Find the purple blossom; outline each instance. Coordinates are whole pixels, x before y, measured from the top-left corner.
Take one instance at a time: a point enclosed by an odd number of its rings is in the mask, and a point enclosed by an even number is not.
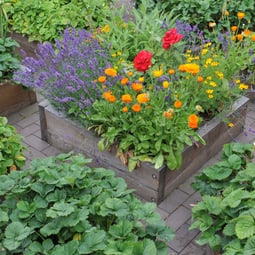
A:
[[[79,30],[68,28],[63,33],[61,39],[57,40],[55,45],[47,42],[39,45],[35,58],[27,57],[22,61],[22,68],[14,73],[14,79],[28,87],[35,88],[52,102],[57,108],[68,112],[71,106],[75,111],[75,115],[86,111],[89,114],[92,105],[94,101],[101,97],[102,90],[95,80],[100,76],[104,75],[104,69],[111,66],[110,60],[109,45],[104,45],[97,39],[93,37],[91,33],[85,30]],[[104,84],[109,89],[115,83],[114,78],[111,79]]]

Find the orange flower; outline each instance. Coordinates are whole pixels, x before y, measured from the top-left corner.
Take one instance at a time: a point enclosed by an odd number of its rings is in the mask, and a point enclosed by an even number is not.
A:
[[[112,103],[116,101],[116,97],[114,95],[110,95],[108,99],[108,101]]]
[[[121,85],[126,85],[128,83],[129,79],[126,77],[125,77],[121,79]]]
[[[141,91],[143,87],[144,86],[140,83],[132,83],[131,87],[133,87],[131,88],[137,92]]]
[[[122,112],[128,112],[128,107],[126,106],[122,108]]]
[[[182,102],[180,100],[176,100],[174,103],[174,107],[177,108],[181,108],[182,106]]]
[[[245,17],[245,13],[242,12],[238,12],[237,15],[238,19],[240,20],[244,18]]]
[[[198,76],[197,79],[198,82],[202,82],[203,81],[203,77],[202,76]]]
[[[255,41],[255,35],[252,35],[251,39],[254,43]]]
[[[136,98],[139,103],[146,103],[150,101],[149,94],[147,93],[141,93],[143,94],[138,94]]]
[[[200,69],[199,65],[190,63],[188,64],[184,64],[179,66],[179,70],[182,72],[187,72],[192,74],[195,75],[200,71]]]
[[[132,110],[135,112],[140,112],[141,111],[141,107],[140,104],[135,104],[132,106]]]
[[[163,116],[168,119],[172,119],[174,114],[174,110],[171,108],[166,111],[164,111]]]
[[[124,94],[124,96],[123,94],[121,98],[122,102],[127,103],[128,103],[132,102],[132,98],[130,94]]]
[[[103,94],[103,98],[104,98],[108,101],[112,103],[116,101],[116,97],[114,95],[113,96],[111,91],[110,91],[105,92]]]
[[[236,26],[231,26],[231,31],[233,32],[237,31],[238,27]]]
[[[237,38],[240,42],[243,38],[243,35],[241,34],[237,34]]]
[[[128,74],[128,76],[133,76],[133,72],[131,71],[129,71]]]
[[[171,75],[175,74],[175,70],[174,69],[170,69],[169,72],[170,76]]]
[[[243,32],[244,37],[245,36],[249,36],[251,33],[252,32],[248,29],[245,29]]]
[[[167,81],[163,81],[163,88],[167,89],[169,86],[169,82]]]
[[[106,81],[106,76],[102,76],[98,77],[98,82],[103,83]]]
[[[226,16],[229,16],[229,11],[226,10],[225,13]]]
[[[114,77],[117,75],[117,71],[113,68],[109,68],[105,69],[105,74],[109,76]]]
[[[188,126],[191,128],[196,129],[198,126],[199,119],[197,115],[195,114],[191,114],[190,116],[189,114],[188,121]]]

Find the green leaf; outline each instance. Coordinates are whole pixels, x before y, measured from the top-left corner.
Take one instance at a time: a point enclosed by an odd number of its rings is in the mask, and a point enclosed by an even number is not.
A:
[[[104,240],[106,236],[105,232],[103,230],[99,230],[93,229],[94,230],[87,233],[86,232],[84,238],[78,250],[80,254],[93,254],[93,251],[97,251],[97,252],[104,249],[106,247],[105,242],[105,240]]]
[[[233,208],[237,207],[240,203],[242,199],[245,199],[250,197],[250,193],[247,191],[242,189],[242,188],[238,188],[240,189],[237,189],[228,194],[222,201],[223,206],[224,204],[230,206],[232,208]]]
[[[228,163],[222,161],[222,162],[217,163],[210,167],[207,167],[203,172],[206,176],[212,180],[223,180],[230,176],[232,173],[232,169],[230,168]]]
[[[248,255],[255,254],[255,237],[253,236],[249,238],[248,239],[245,244],[243,252],[244,252],[244,255]]]
[[[47,217],[56,218],[60,216],[65,216],[69,215],[73,212],[75,211],[75,207],[72,205],[68,203],[63,202],[65,201],[59,201],[61,202],[56,202],[51,208],[47,210],[46,215]]]
[[[1,175],[0,178],[0,195],[4,195],[7,192],[11,190],[12,190],[13,186],[14,188],[15,182],[15,181],[11,179],[7,176],[5,175]]]
[[[238,155],[232,154],[234,155],[230,155],[228,159],[229,164],[231,168],[236,170],[240,169],[242,164],[242,160],[241,157],[238,156]]]
[[[169,147],[169,153],[166,157],[166,161],[167,167],[171,170],[172,170],[176,169],[178,165],[177,160],[173,151],[173,148],[171,147]]]
[[[235,234],[235,223],[231,222],[229,223],[224,227],[223,231],[224,235],[229,236],[234,236]]]
[[[157,254],[157,249],[154,242],[152,240],[146,239],[142,242],[144,243],[144,248],[143,255],[153,255]]]
[[[222,199],[220,197],[216,197],[205,195],[207,196],[203,196],[203,201],[205,205],[205,206],[210,213],[215,215],[219,215],[222,211],[222,210],[224,207],[222,205]]]
[[[245,173],[251,177],[255,177],[255,164],[250,162],[247,162],[246,167],[244,171]]]
[[[248,215],[243,215],[238,217],[237,222],[235,228],[236,234],[238,238],[242,240],[243,239],[248,238],[254,235],[255,231],[255,224],[254,219],[252,216]]]
[[[123,238],[127,237],[131,232],[132,234],[133,225],[134,224],[126,220],[121,220],[121,221],[116,224],[117,225],[112,225],[109,229],[108,233],[116,238]]]
[[[154,166],[157,170],[158,169],[163,165],[164,161],[164,155],[163,157],[162,153],[158,154],[153,160]]]

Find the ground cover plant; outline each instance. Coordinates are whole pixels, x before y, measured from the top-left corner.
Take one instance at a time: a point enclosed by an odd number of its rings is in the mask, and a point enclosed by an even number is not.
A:
[[[168,248],[165,242],[173,239],[173,231],[165,225],[159,214],[155,211],[156,205],[152,203],[143,203],[132,195],[132,190],[128,190],[124,180],[115,176],[112,170],[100,168],[93,168],[86,165],[91,161],[80,154],[76,155],[69,153],[43,159],[34,159],[27,170],[12,172],[8,175],[0,177],[0,194],[3,200],[0,206],[0,253],[8,255],[21,253],[25,255],[40,254],[66,254],[70,255],[83,254],[118,254],[129,255],[142,254],[155,255],[168,254]]]
[[[182,34],[175,27],[167,28],[166,20],[162,20],[163,25],[154,36],[159,39],[153,41],[153,48],[150,41],[139,39],[144,42],[138,45],[135,57],[132,61],[128,60],[130,54],[122,53],[117,47],[121,43],[113,43],[114,33],[130,34],[129,23],[133,24],[132,20],[127,22],[127,29],[121,25],[122,30],[115,30],[112,35],[110,23],[90,33],[83,30],[66,29],[62,40],[56,42],[58,50],[54,51],[54,46],[48,43],[42,44],[36,59],[26,58],[23,62],[24,68],[15,73],[15,79],[25,85],[31,87],[38,88],[58,109],[63,110],[71,117],[77,120],[87,128],[92,129],[102,138],[99,144],[100,149],[109,149],[113,146],[117,146],[118,153],[124,164],[128,164],[129,170],[133,170],[141,160],[152,162],[157,169],[166,163],[169,169],[178,169],[182,163],[182,152],[185,145],[192,145],[193,141],[203,141],[196,131],[203,121],[204,116],[211,118],[225,109],[230,109],[233,102],[249,88],[240,78],[240,71],[245,70],[254,62],[255,52],[255,36],[251,31],[243,36],[239,29],[220,34],[216,44],[198,39],[201,34],[197,28],[192,28],[194,37],[188,37],[184,26],[180,31],[186,32]],[[189,44],[191,39],[196,37],[198,45]],[[109,47],[110,41],[114,47]],[[150,52],[147,48],[155,50]]]
[[[6,174],[13,170],[16,170],[22,168],[25,164],[26,160],[24,156],[23,157],[23,152],[26,148],[22,145],[22,141],[21,137],[13,126],[8,124],[8,121],[6,117],[1,117],[0,115],[0,175]]]
[[[200,193],[202,197],[201,201],[194,206],[192,210],[192,214],[193,222],[190,229],[198,228],[201,232],[198,242],[200,245],[207,244],[214,250],[226,255],[253,254],[255,249],[254,242],[255,235],[254,226],[254,206],[255,202],[254,197],[254,171],[255,167],[254,158],[254,153],[255,149],[254,144],[246,144],[233,143],[224,145],[222,152],[222,157],[220,161],[204,169],[201,174],[195,177],[195,182],[192,184],[194,189]]]

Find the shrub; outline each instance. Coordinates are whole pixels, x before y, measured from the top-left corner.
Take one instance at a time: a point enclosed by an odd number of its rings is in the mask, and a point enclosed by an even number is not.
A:
[[[94,168],[87,166],[89,160],[80,155],[74,155],[70,153],[44,159],[36,159],[32,161],[28,169],[18,172],[13,172],[9,175],[0,177],[0,193],[5,199],[0,206],[0,244],[1,254],[16,254],[21,252],[25,255],[46,254],[58,255],[63,254],[73,255],[82,254],[121,254],[125,255],[144,254],[152,255],[159,254],[168,254],[168,249],[164,241],[174,238],[172,230],[165,226],[159,215],[155,210],[156,205],[152,203],[144,204],[133,196],[132,191],[127,189],[124,179],[114,177],[113,171],[101,168]]]
[[[22,153],[25,148],[22,144],[21,137],[18,133],[17,135],[16,129],[11,125],[8,125],[7,118],[5,117],[1,117],[0,115],[0,175],[6,174],[7,173],[13,170],[19,169],[24,166],[25,162],[25,159]]]

